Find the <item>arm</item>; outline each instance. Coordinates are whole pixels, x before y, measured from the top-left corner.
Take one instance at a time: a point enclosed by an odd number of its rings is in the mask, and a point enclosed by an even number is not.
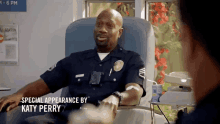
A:
[[[110,95],[110,96],[102,101],[102,103],[98,108],[93,105],[87,104],[89,105],[84,105],[83,108],[88,108],[86,109],[82,109],[82,111],[78,111],[71,114],[69,118],[70,118],[70,122],[71,124],[78,123],[82,122],[81,120],[83,120],[83,122],[97,123],[104,124],[108,124],[113,122],[116,116],[117,112],[118,105],[119,101],[119,98],[113,95]],[[139,103],[140,99],[143,95],[144,91],[142,87],[139,84],[135,83],[129,83],[126,86],[125,85],[126,89],[131,86],[133,86],[136,88],[129,89],[121,93],[122,96],[123,94],[123,99],[121,100],[120,105],[136,105]],[[86,114],[87,118],[85,119],[84,117]],[[95,117],[90,115],[96,115]],[[103,114],[103,113],[107,113],[108,114]]]
[[[7,96],[4,97],[0,99],[0,110],[1,112],[2,108],[8,105],[6,112],[18,106],[23,96],[24,97],[39,97],[47,94],[51,92],[52,94],[61,88],[66,86],[67,84],[66,78],[67,74],[65,70],[64,68],[63,70],[63,66],[62,61],[64,60],[60,60],[55,66],[53,66],[40,76],[42,78],[38,80],[27,85],[21,89],[17,92],[11,95]]]
[[[131,86],[134,86],[135,88],[130,89],[123,92],[121,92],[121,94],[123,98],[120,102],[120,105],[135,105],[139,104],[140,100],[140,97],[141,99],[143,93],[143,89],[139,84],[135,83],[130,83],[125,86],[126,89]],[[103,103],[108,104],[113,103],[111,104],[117,105],[118,108],[119,102],[119,98],[114,95],[110,95],[110,96],[103,100]]]
[[[113,111],[114,115],[114,117],[116,116],[118,105],[138,105],[140,101],[140,99],[142,96],[144,91],[142,87],[139,84],[135,83],[128,83],[125,87],[126,89],[130,87],[131,86],[135,87],[136,88],[129,89],[123,92],[121,92],[122,97],[123,97],[121,101],[119,101],[119,98],[117,96],[113,95],[111,95],[102,101],[102,105],[110,105]]]
[[[125,86],[126,88],[126,89],[131,86],[132,86],[136,87],[129,90],[127,90],[121,93],[121,94],[123,97],[123,98],[120,103],[120,105],[135,105],[139,104],[141,98],[143,93],[143,89],[139,84],[135,83],[130,83]]]
[[[47,94],[50,93],[50,89],[49,88],[44,81],[45,80],[40,79],[36,81],[29,84],[22,88],[14,94],[19,95],[21,95],[23,97],[39,97]]]
[[[15,93],[11,95],[7,96],[4,97],[0,99],[0,112],[4,106],[5,107],[8,103],[10,105],[8,106],[6,111],[8,111],[16,107],[17,107],[20,102],[20,101],[22,98],[23,97],[39,97],[47,94],[51,91],[50,90],[46,84],[42,79],[40,79],[36,81],[27,85]]]
[[[142,88],[144,79],[145,79],[145,68],[144,63],[141,58],[138,54],[133,54],[133,55],[128,63],[126,67],[126,71],[124,72],[125,76],[125,83],[124,81],[126,91],[121,92],[121,94],[123,98],[120,102],[120,105],[138,105],[141,97],[145,96],[146,94],[145,90]],[[110,95],[109,97],[103,100],[103,103],[104,105],[109,104],[109,105],[114,104],[115,107],[112,107],[115,114],[116,114],[119,103],[119,99],[118,97],[114,95]],[[132,86],[135,88],[130,88],[130,86]]]

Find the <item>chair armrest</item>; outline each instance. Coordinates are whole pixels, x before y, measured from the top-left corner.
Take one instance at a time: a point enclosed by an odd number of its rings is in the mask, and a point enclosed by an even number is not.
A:
[[[151,111],[152,110],[148,107],[142,106],[120,106],[119,105],[118,110],[129,109],[142,109]],[[155,113],[159,115],[163,115],[160,111],[156,110],[154,110],[154,114]]]
[[[19,105],[15,108],[11,110],[8,112],[0,112],[0,124],[14,123],[18,123],[27,118],[32,116],[43,115],[47,113],[43,111],[39,112],[39,105],[49,105],[51,104],[41,103],[19,103]],[[37,105],[37,111],[35,112],[22,112],[22,105]]]

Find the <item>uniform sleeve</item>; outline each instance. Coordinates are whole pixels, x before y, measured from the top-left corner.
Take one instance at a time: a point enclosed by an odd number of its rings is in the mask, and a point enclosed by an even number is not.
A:
[[[143,88],[143,84],[145,77],[145,66],[143,61],[140,56],[141,55],[136,54],[138,55],[135,55],[129,60],[128,65],[128,70],[127,68],[125,79],[126,77],[125,82],[126,84],[131,83],[136,83],[140,85],[143,89],[143,92],[144,91],[142,96],[143,98],[146,94],[146,92],[144,88]]]
[[[46,72],[39,76],[44,80],[44,81],[47,85],[52,93],[53,93],[62,88],[66,86],[67,86],[67,75],[68,77],[66,70],[64,68],[64,64],[63,64],[65,60],[64,58],[63,60],[61,60],[47,70]]]

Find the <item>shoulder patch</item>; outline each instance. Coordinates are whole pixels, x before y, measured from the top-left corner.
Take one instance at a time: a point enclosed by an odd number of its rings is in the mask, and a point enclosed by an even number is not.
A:
[[[145,79],[145,67],[144,67],[140,69],[139,70],[139,76],[144,79]]]

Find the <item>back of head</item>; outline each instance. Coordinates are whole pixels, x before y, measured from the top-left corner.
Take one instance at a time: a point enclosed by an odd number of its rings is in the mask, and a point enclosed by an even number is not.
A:
[[[219,7],[217,3],[211,2],[207,4],[207,2],[203,2],[198,0],[178,0],[179,7],[180,11],[180,17],[182,22],[190,28],[192,32],[190,33],[192,34],[194,39],[198,41],[199,44],[204,47],[210,56],[211,57],[217,62],[218,66],[220,65],[220,56],[218,52],[219,46],[217,45],[218,43],[218,38],[219,32],[218,30],[220,27],[218,24],[218,18],[217,20],[218,12],[218,7]]]

